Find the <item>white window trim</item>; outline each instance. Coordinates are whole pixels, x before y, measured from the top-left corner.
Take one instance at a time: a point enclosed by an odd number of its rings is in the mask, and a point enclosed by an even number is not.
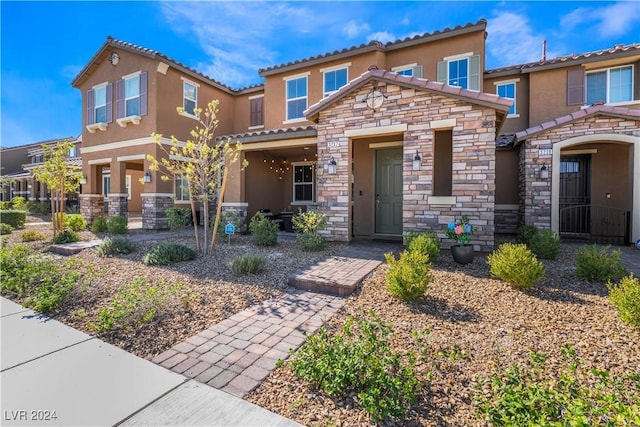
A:
[[[187,99],[185,96],[184,83],[187,83],[194,86],[196,89],[195,105],[194,109],[198,109],[198,96],[200,85],[197,83],[183,77],[180,78],[183,82],[183,96],[182,94],[183,103],[182,107],[184,108],[184,103],[185,99]],[[185,111],[184,111],[179,114],[199,121],[199,117],[194,114],[191,114]]]
[[[105,87],[107,86],[109,82],[105,81],[105,82],[92,86],[92,90],[95,90],[104,86]]]
[[[186,199],[183,198],[184,193],[184,189],[182,192],[181,190],[181,198],[178,198],[175,189],[175,182],[176,182],[178,178],[177,175],[174,179],[174,199],[176,202],[180,202],[185,203],[183,202],[188,202],[191,200],[190,197]],[[180,177],[181,181],[184,180],[186,181],[183,174],[181,174]]]
[[[326,82],[326,73],[338,71],[344,69],[346,70],[346,81],[345,85],[349,84],[349,67],[351,64],[350,62],[341,66],[336,66],[325,68],[320,70],[323,74],[322,80],[323,82],[323,97],[326,97],[338,91],[341,87],[335,90],[331,91],[327,91],[325,86]]]
[[[127,190],[127,200],[131,200],[132,189],[131,188],[132,179],[131,175],[127,174],[126,176],[125,174],[125,183]],[[102,189],[102,193],[104,197],[108,197],[112,194],[117,194],[110,192],[110,191],[105,194],[105,179],[108,178],[109,180],[109,186],[110,188],[111,180],[111,175],[109,174],[103,174],[102,179],[102,183],[103,187]]]
[[[264,125],[258,125],[256,126],[250,126],[246,129],[250,130],[253,130],[264,129]]]
[[[138,71],[122,76],[122,80],[126,80],[130,78],[137,77],[135,76],[140,76],[142,73],[142,71]]]
[[[92,87],[92,89],[94,92],[94,102],[93,113],[95,119],[96,109],[100,107],[105,107],[106,110],[107,101],[106,97],[108,82],[104,82],[99,84]],[[87,125],[86,128],[90,133],[96,133],[97,130],[106,131],[108,123],[104,122],[97,122],[90,125]],[[98,106],[96,103],[95,91],[102,88],[105,88],[105,103]]]
[[[128,123],[131,123],[135,125],[139,125],[141,121],[141,116],[137,115],[134,115],[125,117],[117,119],[116,120],[117,122],[120,127],[126,127]]]
[[[585,103],[587,98],[587,77],[589,74],[593,74],[602,72],[606,72],[606,97],[605,104],[613,106],[628,105],[635,101],[633,98],[635,89],[634,85],[635,81],[634,77],[635,73],[634,64],[625,64],[606,68],[594,69],[585,71],[585,88],[584,86],[585,94]],[[628,101],[621,101],[613,103],[609,102],[610,96],[610,71],[615,69],[626,68],[631,66],[631,99]]]
[[[474,52],[467,52],[465,53],[448,56],[443,58],[443,61],[449,62],[450,61],[456,61],[462,59],[468,58],[474,55]]]
[[[264,94],[259,94],[261,95],[257,95],[249,96],[248,99],[251,100],[260,98],[264,98]]]
[[[92,124],[86,126],[86,129],[91,133],[96,133],[97,130],[104,131],[108,130],[107,129],[108,124],[103,122],[101,122]]]
[[[141,72],[136,72],[122,77],[124,88],[124,103],[125,115],[127,112],[127,101],[133,99],[140,99],[140,78]],[[126,97],[126,81],[134,78],[138,78],[138,93],[136,96]],[[140,115],[128,115],[122,118],[116,120],[121,127],[126,127],[127,123],[130,122],[138,125],[140,120]],[[132,119],[136,117],[138,118],[136,123],[134,119]],[[132,120],[124,120],[126,119],[130,119]],[[140,110],[140,104],[139,107]]]
[[[317,195],[316,172],[314,166],[318,163],[315,161],[304,161],[300,162],[291,162],[293,178],[292,181],[292,201],[291,205],[306,205],[313,204],[317,203]],[[311,183],[313,187],[312,192],[313,193],[312,200],[308,201],[295,201],[295,189],[296,185],[295,178],[295,166],[312,166],[313,175]],[[310,184],[306,182],[304,182],[299,184]]]
[[[517,84],[520,80],[519,78],[513,79],[493,82],[496,89],[496,94],[498,94],[498,87],[503,85],[514,84],[514,90],[515,98],[504,98],[509,99],[513,99],[515,107],[515,113],[507,115],[507,118],[519,118],[520,116],[518,112],[517,103]]]
[[[322,68],[319,70],[322,74],[323,73],[334,71],[341,69],[346,68],[348,69],[352,64],[351,62],[347,62],[347,63],[340,64],[333,66]]]
[[[413,62],[415,63],[407,64],[399,66],[392,67],[391,70],[392,72],[397,73],[411,69],[412,70],[418,65],[417,62]]]
[[[285,119],[282,124],[286,124],[299,122],[306,121],[306,117],[302,117],[291,119],[287,119],[288,115],[288,109],[290,101],[295,101],[303,99],[307,99],[307,109],[308,107],[308,100],[309,80],[308,76],[310,75],[310,72],[307,72],[284,78],[283,79],[285,82]],[[307,95],[303,97],[291,98],[287,98],[287,84],[289,80],[296,80],[301,78],[306,78],[306,91]]]

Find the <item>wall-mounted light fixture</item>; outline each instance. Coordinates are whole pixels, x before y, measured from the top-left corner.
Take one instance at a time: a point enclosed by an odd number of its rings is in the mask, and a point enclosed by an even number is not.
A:
[[[549,171],[546,165],[544,163],[540,169],[540,178],[543,179],[548,179],[549,177]]]
[[[108,60],[114,67],[118,65],[120,58],[120,57],[117,53],[113,52],[112,52],[108,59]]]
[[[328,163],[328,173],[330,174],[334,174],[336,173],[337,163],[334,157],[332,156],[330,161]]]
[[[83,175],[80,179],[79,182],[82,186],[83,185],[87,184],[87,175]]]
[[[416,153],[413,159],[412,168],[415,171],[420,170],[421,164],[421,158],[416,149]]]
[[[143,179],[144,183],[150,183],[151,181],[151,175],[149,171],[145,172]]]

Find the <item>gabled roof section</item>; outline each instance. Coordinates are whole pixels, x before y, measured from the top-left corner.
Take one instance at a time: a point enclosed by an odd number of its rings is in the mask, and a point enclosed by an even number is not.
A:
[[[384,44],[378,41],[373,40],[368,43],[322,54],[315,56],[293,61],[287,63],[260,69],[259,74],[263,77],[331,61],[332,61],[371,51],[390,51],[416,45],[435,41],[477,31],[485,31],[488,22],[484,19],[480,19],[477,23],[469,23],[463,26],[457,26],[452,29],[448,27],[441,31],[437,30],[431,33],[426,33],[391,42]]]
[[[301,127],[276,129],[272,129],[238,134],[226,135],[216,138],[216,140],[230,138],[234,141],[237,141],[243,143],[258,142],[276,140],[282,140],[296,138],[314,137],[317,136],[317,131],[316,126],[311,126]]]
[[[92,72],[94,68],[103,62],[106,58],[105,52],[109,52],[115,48],[131,52],[148,58],[155,59],[164,62],[186,74],[196,79],[204,82],[219,89],[231,94],[235,94],[235,90],[224,84],[159,52],[154,50],[116,39],[108,35],[106,42],[103,45],[76,77],[72,82],[72,86],[77,88],[81,84],[82,80]]]
[[[640,110],[623,107],[617,107],[601,104],[597,104],[575,112],[521,131],[516,133],[516,144],[536,135],[550,130],[557,127],[565,125],[591,117],[598,115],[605,116],[614,117],[631,120],[640,120]]]
[[[448,97],[463,100],[475,104],[486,106],[502,111],[506,115],[514,101],[497,95],[485,93],[477,91],[469,90],[454,86],[449,86],[442,83],[430,80],[406,76],[384,70],[370,70],[350,82],[337,91],[308,108],[304,113],[307,119],[315,122],[317,120],[319,113],[329,107],[336,102],[359,89],[366,84],[373,80],[415,89],[420,91],[424,91]]]

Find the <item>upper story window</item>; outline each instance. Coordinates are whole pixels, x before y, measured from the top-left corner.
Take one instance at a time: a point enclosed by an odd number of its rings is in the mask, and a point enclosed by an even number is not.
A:
[[[393,67],[392,66],[391,71],[401,75],[412,77],[423,78],[423,68],[416,63],[411,63],[413,64],[409,64]]]
[[[140,109],[140,79],[139,75],[137,76],[131,77],[124,80],[125,92],[125,116],[139,115]]]
[[[606,103],[615,103],[633,101],[633,65],[618,67],[589,72],[586,73],[586,104],[589,105],[599,101]]]
[[[509,98],[515,100],[508,112],[508,116],[517,116],[516,101],[516,81],[510,81],[508,82],[495,82],[496,87],[496,91],[497,95],[505,98]]]
[[[113,93],[112,84],[106,82],[95,86],[87,92],[87,127],[90,132],[95,132],[96,129],[106,130],[106,124],[112,122],[112,101]]]
[[[107,85],[104,85],[95,89],[94,90],[94,103],[95,101],[94,110],[94,123],[106,123],[106,116],[107,90]]]
[[[44,161],[44,157],[43,154],[37,154],[32,157],[32,163],[34,164],[41,163]]]
[[[74,145],[75,146],[71,147],[68,153],[67,157],[69,158],[73,158],[77,157],[77,147]]]
[[[137,72],[122,77],[122,79],[116,81],[116,107],[117,121],[120,126],[125,127],[129,123],[139,124],[141,116],[147,115],[147,72]]]
[[[332,67],[319,70],[323,73],[323,96],[327,96],[336,91],[347,84],[348,80],[348,68],[350,65],[350,63]]]
[[[307,107],[307,82],[308,78],[306,74],[303,76],[299,76],[287,78],[285,79],[286,85],[286,119],[287,121],[291,120],[304,119],[304,115],[303,113]]]
[[[263,127],[264,123],[263,106],[263,102],[264,96],[260,94],[259,96],[251,97],[249,98],[250,104],[250,127]]]
[[[437,63],[437,80],[451,86],[457,86],[466,89],[475,90],[479,90],[480,86],[480,56],[469,53],[447,57],[442,61]]]
[[[293,202],[311,202],[315,201],[315,190],[314,186],[315,180],[315,166],[311,161],[306,163],[292,163],[294,176],[293,183]]]
[[[185,80],[183,82],[183,103],[184,113],[195,116],[195,110],[197,107],[198,85],[195,83]]]
[[[175,180],[175,201],[190,201],[190,196],[189,187],[187,178],[183,175],[176,175]]]

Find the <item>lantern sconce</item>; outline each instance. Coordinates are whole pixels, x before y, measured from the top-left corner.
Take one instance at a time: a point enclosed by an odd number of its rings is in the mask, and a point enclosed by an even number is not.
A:
[[[145,172],[143,179],[144,183],[150,183],[151,181],[151,175],[149,171]]]
[[[118,65],[120,58],[120,57],[117,53],[113,52],[112,52],[108,59],[108,60],[114,67]]]
[[[544,163],[540,169],[540,178],[543,179],[548,179],[549,177],[549,171],[546,165]]]
[[[83,175],[80,179],[79,182],[82,186],[83,185],[87,184],[87,175]]]
[[[412,169],[415,171],[420,170],[421,164],[421,160],[422,160],[416,149],[416,153],[413,159]]]
[[[336,173],[337,163],[334,157],[332,156],[330,161],[328,163],[328,173],[333,175],[334,174]]]

